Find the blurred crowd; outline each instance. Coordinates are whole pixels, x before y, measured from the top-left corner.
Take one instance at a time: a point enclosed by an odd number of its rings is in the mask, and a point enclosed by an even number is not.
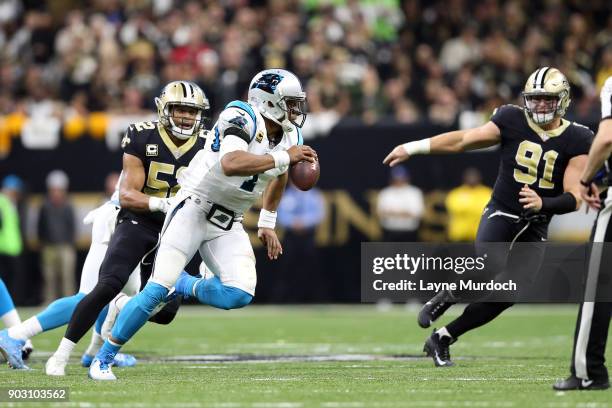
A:
[[[388,119],[408,123],[426,119],[445,125],[471,126],[483,120],[497,104],[516,101],[527,75],[540,65],[555,65],[572,81],[573,105],[570,115],[583,120],[597,114],[597,93],[605,78],[612,73],[612,17],[610,2],[605,0],[484,0],[480,1],[458,0],[211,0],[193,1],[171,0],[58,0],[54,1],[6,0],[0,2],[0,116],[20,109],[30,114],[43,112],[61,117],[101,110],[134,114],[153,109],[153,100],[165,82],[180,78],[194,81],[202,86],[212,103],[214,113],[220,111],[228,101],[243,97],[252,75],[262,68],[283,67],[296,72],[307,88],[312,132],[323,134],[344,116],[359,117],[368,124]]]

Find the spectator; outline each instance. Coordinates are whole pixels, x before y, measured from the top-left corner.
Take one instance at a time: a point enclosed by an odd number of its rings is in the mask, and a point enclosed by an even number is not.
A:
[[[193,80],[205,87],[215,110],[219,110],[230,100],[237,99],[255,71],[274,66],[295,70],[307,89],[312,112],[304,136],[324,135],[345,115],[360,117],[369,125],[387,116],[406,124],[427,118],[448,126],[465,110],[484,115],[484,100],[501,96],[503,103],[513,103],[525,76],[539,66],[558,66],[570,79],[573,85],[570,117],[597,116],[597,89],[610,70],[610,43],[612,36],[612,22],[606,2],[524,2],[510,0],[476,2],[414,1],[286,1],[271,0],[254,2],[234,1],[218,2],[178,1],[130,2],[93,2],[87,7],[75,8],[76,2],[53,2],[53,8],[33,2],[7,1],[0,13],[0,112],[6,115],[22,107],[25,99],[29,110],[42,107],[55,116],[81,92],[90,112],[121,106],[126,88],[136,88],[149,102],[161,84],[174,79]],[[375,89],[384,90],[385,95],[376,95]]]
[[[284,301],[300,302],[325,298],[325,293],[320,292],[326,290],[318,285],[311,285],[310,282],[326,282],[325,276],[318,279],[317,275],[321,269],[318,265],[317,249],[315,243],[315,229],[321,222],[325,215],[325,203],[323,195],[316,187],[306,191],[299,191],[290,181],[278,207],[278,222],[284,229],[284,234],[282,242],[283,248],[283,255],[281,261],[282,271],[293,271],[291,280],[281,279],[277,281],[275,292],[275,300]],[[291,281],[291,286],[284,286]],[[311,293],[306,289],[311,287]]]
[[[13,285],[18,279],[18,258],[22,251],[23,247],[20,223],[20,219],[17,206],[20,195],[23,189],[23,184],[20,178],[14,175],[10,175],[5,177],[2,183],[2,190],[0,194],[0,277],[6,284],[11,292]]]
[[[418,242],[418,231],[424,210],[424,202],[423,195],[420,189],[414,186],[410,185],[409,173],[403,166],[396,166],[391,169],[390,185],[382,190],[378,197],[377,211],[383,231],[383,240],[389,242]]]
[[[44,292],[44,299],[45,305],[58,298],[75,294],[75,264],[76,260],[75,239],[75,216],[73,208],[68,199],[67,193],[69,182],[68,176],[62,170],[53,170],[47,177],[46,183],[47,187],[47,196],[40,210],[38,222],[38,235],[41,246],[42,269],[45,281]]]
[[[482,184],[480,172],[474,168],[467,168],[463,175],[463,184],[448,193],[445,203],[449,215],[448,230],[448,237],[451,242],[471,242],[475,239],[479,223],[483,210],[491,197],[492,189]]]

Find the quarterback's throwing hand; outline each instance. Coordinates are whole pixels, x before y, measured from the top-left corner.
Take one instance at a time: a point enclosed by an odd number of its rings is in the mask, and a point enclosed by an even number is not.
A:
[[[290,163],[293,164],[297,163],[301,161],[308,161],[314,163],[317,159],[317,155],[314,149],[309,146],[303,145],[295,145],[286,150],[289,155],[290,159]]]
[[[386,164],[392,167],[406,160],[410,157],[402,145],[398,145],[387,155],[383,161],[383,164]]]
[[[519,201],[523,206],[524,209],[531,209],[537,212],[541,210],[542,206],[542,200],[540,196],[533,190],[529,188],[527,184],[525,184],[519,193],[520,197]]]
[[[278,259],[278,256],[282,255],[282,247],[280,242],[274,230],[270,228],[258,228],[258,237],[267,249],[267,253],[270,260],[274,260]]]

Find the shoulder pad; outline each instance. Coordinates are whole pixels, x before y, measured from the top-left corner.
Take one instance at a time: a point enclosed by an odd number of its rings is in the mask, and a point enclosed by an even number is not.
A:
[[[237,108],[242,110],[248,113],[254,124],[254,127],[252,131],[251,139],[255,136],[257,129],[257,118],[255,113],[253,109],[249,104],[242,101],[235,100],[229,103],[225,106],[224,110],[230,108]]]

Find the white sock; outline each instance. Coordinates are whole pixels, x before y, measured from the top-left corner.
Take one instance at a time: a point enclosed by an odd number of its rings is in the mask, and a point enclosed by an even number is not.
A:
[[[21,320],[16,309],[12,309],[12,310],[8,312],[1,316],[1,318],[4,324],[7,328],[10,328],[21,323]]]
[[[32,337],[43,332],[43,330],[37,318],[33,316],[22,323],[15,326],[9,328],[8,331],[9,336],[15,339],[22,340],[27,340]]]
[[[443,327],[435,332],[440,336],[438,337],[442,337],[446,336],[451,338],[452,340],[452,337],[446,328],[447,327]]]
[[[62,339],[58,348],[54,354],[55,357],[62,360],[67,361],[68,361],[69,358],[72,351],[76,345],[77,344],[71,341],[66,338],[62,338]]]
[[[87,349],[86,348],[85,354],[92,356],[95,356],[99,349],[102,345],[104,341],[101,335],[94,330],[92,334],[92,336],[90,344]]]

